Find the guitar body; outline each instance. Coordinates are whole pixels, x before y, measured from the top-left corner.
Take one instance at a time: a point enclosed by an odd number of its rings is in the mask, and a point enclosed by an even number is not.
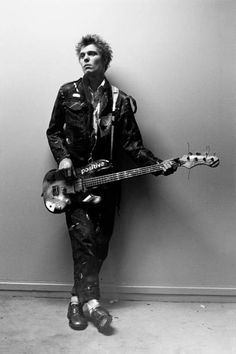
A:
[[[90,193],[97,186],[87,188],[85,181],[94,176],[98,176],[105,170],[109,170],[113,168],[109,161],[101,159],[101,160],[94,161],[85,166],[76,169],[76,177],[70,179],[66,179],[62,170],[58,170],[54,169],[47,172],[43,180],[42,196],[46,207],[50,212],[55,213],[62,213],[66,211],[71,204],[73,196],[76,194],[76,202],[93,203],[99,203],[101,199],[100,197]]]

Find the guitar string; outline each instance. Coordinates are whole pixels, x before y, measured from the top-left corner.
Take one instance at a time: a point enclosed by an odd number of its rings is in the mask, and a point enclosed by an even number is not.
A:
[[[80,179],[79,185],[80,183],[86,187],[94,187],[101,184],[105,184],[118,181],[124,179],[126,179],[146,174],[157,172],[163,169],[158,165],[150,165],[148,166],[141,167],[134,169],[132,169],[124,171],[119,171],[115,173],[107,174],[107,175],[84,178]],[[198,164],[200,164],[200,160],[199,162],[200,157],[198,155]],[[178,160],[179,164],[182,165],[181,163],[181,159]],[[201,162],[206,165],[206,162]]]
[[[83,180],[83,184],[87,187],[91,187],[99,185],[113,182],[138,176],[151,173],[157,172],[163,169],[158,165],[148,165],[150,166],[146,166],[134,169],[124,171],[120,171],[116,173],[113,173],[101,176],[90,177],[86,178]],[[180,158],[178,162],[180,166],[181,164],[182,166],[181,160]],[[200,164],[200,158],[198,155],[198,164]]]

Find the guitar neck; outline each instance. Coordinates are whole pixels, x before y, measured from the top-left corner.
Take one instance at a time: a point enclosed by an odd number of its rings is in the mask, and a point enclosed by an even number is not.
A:
[[[83,179],[83,184],[87,187],[92,187],[122,180],[139,176],[154,173],[159,171],[163,171],[159,164],[153,164],[155,165],[151,165],[132,169],[104,175],[100,176],[92,177],[90,177]]]

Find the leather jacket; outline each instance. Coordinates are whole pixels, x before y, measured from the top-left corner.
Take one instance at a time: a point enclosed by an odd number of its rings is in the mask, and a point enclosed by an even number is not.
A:
[[[93,119],[93,107],[88,97],[88,92],[83,79],[64,84],[59,90],[53,109],[49,126],[46,133],[51,150],[55,159],[59,163],[64,157],[70,157],[75,167],[86,165],[91,157],[93,160],[110,158],[111,140],[111,132],[112,92],[111,86],[106,78],[103,90],[100,113],[100,120],[96,144],[94,138],[92,121]],[[143,166],[162,161],[154,156],[151,151],[145,148],[143,144],[141,134],[134,116],[132,105],[136,101],[120,90],[116,104],[114,133],[113,154],[112,162],[117,167],[120,151],[124,150],[138,166]]]

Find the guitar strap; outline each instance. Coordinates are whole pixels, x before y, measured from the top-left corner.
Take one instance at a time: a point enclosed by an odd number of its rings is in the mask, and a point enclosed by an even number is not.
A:
[[[116,87],[112,85],[112,96],[113,100],[112,109],[112,119],[111,134],[111,138],[110,155],[110,161],[112,161],[113,153],[114,136],[115,118],[116,104],[119,93],[119,89]]]
[[[111,136],[111,142],[110,157],[110,161],[112,161],[113,153],[114,134],[115,120],[115,115],[117,99],[119,94],[119,89],[116,87],[112,85],[111,84],[112,90],[112,96],[113,100],[112,111],[112,117]],[[137,112],[137,105],[135,99],[131,96],[127,96],[130,100],[131,107],[134,114]]]

